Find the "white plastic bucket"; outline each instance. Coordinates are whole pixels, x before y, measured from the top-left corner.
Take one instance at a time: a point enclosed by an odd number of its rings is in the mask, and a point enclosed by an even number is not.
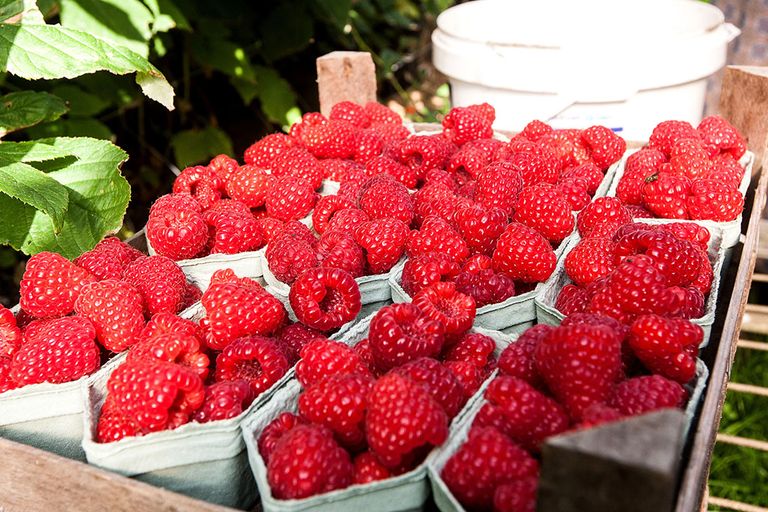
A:
[[[669,119],[687,120],[696,125],[702,117],[707,78],[725,65],[728,43],[739,35],[739,29],[724,21],[723,13],[715,7],[696,0],[553,0],[479,0],[452,7],[437,18],[438,29],[432,33],[434,65],[449,77],[455,107],[488,101],[497,109],[496,129],[518,131],[532,119],[546,120],[557,128],[582,128],[597,124],[609,126],[631,140],[646,140],[657,123]]]

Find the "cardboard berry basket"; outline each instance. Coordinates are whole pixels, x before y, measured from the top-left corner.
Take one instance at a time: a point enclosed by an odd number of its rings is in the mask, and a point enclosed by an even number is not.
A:
[[[550,278],[541,286],[535,298],[535,306],[538,323],[553,325],[559,325],[565,315],[554,306],[563,287],[571,282],[564,268],[565,258],[581,239],[578,234],[572,234],[567,246],[558,262],[555,270]],[[723,230],[716,225],[710,228],[710,238],[708,255],[713,271],[713,278],[710,292],[705,301],[705,311],[702,317],[690,320],[695,324],[701,326],[704,331],[704,336],[701,347],[707,346],[709,341],[714,321],[721,281],[721,276],[727,256],[727,248],[722,246]],[[647,219],[639,219],[635,222],[653,224]]]
[[[708,220],[689,220],[704,227],[711,231],[717,229],[722,230],[723,233],[722,244],[726,249],[732,247],[738,243],[742,230],[743,215],[739,215],[736,219],[728,222],[719,222]],[[744,173],[738,190],[746,197],[751,182],[755,160],[755,154],[748,150],[741,158],[739,162],[744,170]],[[612,183],[607,192],[607,196],[616,196],[616,192],[619,182],[623,176],[627,158],[632,154],[641,148],[628,150],[620,161]],[[643,219],[645,222],[662,224],[665,223],[678,222],[686,219]]]

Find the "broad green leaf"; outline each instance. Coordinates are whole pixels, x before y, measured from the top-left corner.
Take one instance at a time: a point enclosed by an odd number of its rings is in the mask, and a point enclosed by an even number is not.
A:
[[[68,117],[89,117],[97,115],[105,109],[110,106],[110,102],[102,97],[98,95],[87,92],[78,86],[70,83],[71,84],[61,84],[54,87],[51,92],[67,102],[69,108]]]
[[[143,57],[127,49],[97,38],[85,32],[52,25],[16,25],[0,24],[0,71],[7,71],[14,75],[28,79],[73,78],[82,75],[104,70],[116,74],[136,73],[136,80],[146,95],[172,110],[173,91],[163,75]]]
[[[24,8],[22,15],[21,24],[36,24],[40,25],[45,24],[45,21],[42,13],[38,7],[36,0],[23,0]]]
[[[251,81],[246,80],[235,77],[230,78],[230,82],[238,92],[245,105],[249,105],[259,94],[259,90],[255,80]]]
[[[144,0],[144,2],[151,11],[154,17],[152,28],[153,33],[165,32],[171,29],[176,28],[187,30],[191,29],[188,21],[184,15],[174,3],[170,0]]]
[[[53,160],[35,165],[67,189],[70,201],[65,215],[63,229],[56,235],[49,217],[27,205],[22,205],[5,194],[0,194],[0,215],[4,220],[0,225],[0,244],[7,244],[27,254],[34,254],[45,250],[58,252],[69,258],[73,258],[94,246],[105,234],[115,232],[119,229],[130,197],[130,187],[119,171],[119,165],[127,159],[126,153],[108,141],[84,138],[55,138],[38,141],[70,154],[75,158]]]
[[[272,122],[279,123],[281,126],[289,123],[287,117],[290,110],[296,108],[296,96],[289,83],[281,77],[274,69],[260,66],[256,66],[256,73],[262,110]]]
[[[58,0],[37,0],[36,2],[37,6],[45,18],[58,14]]]
[[[349,19],[349,14],[352,7],[352,0],[316,0],[310,4],[321,18],[325,19],[335,25],[338,29],[343,30]]]
[[[69,154],[53,146],[35,141],[25,141],[23,142],[4,142],[0,143],[0,155],[5,159],[13,161],[29,163],[32,162],[41,162],[70,156]]]
[[[192,51],[198,61],[203,64],[228,75],[232,84],[237,90],[245,104],[250,104],[258,93],[257,79],[254,69],[244,49],[240,46],[229,41],[217,38],[206,39],[196,38],[192,42]]]
[[[65,214],[67,210],[69,199],[67,189],[56,180],[28,164],[16,161],[9,160],[3,155],[0,159],[0,192],[7,195],[25,205],[30,206],[49,217],[55,233],[59,233],[63,227]]]
[[[108,73],[93,73],[95,74],[86,75],[79,77],[76,82],[80,86],[86,91],[107,100],[112,104],[120,108],[129,107],[134,103],[140,101],[141,95],[128,76],[113,75]]]
[[[314,34],[314,29],[311,17],[306,11],[302,5],[291,1],[283,1],[261,20],[259,30],[262,36],[262,51],[265,58],[269,61],[273,61],[301,50],[308,45]]]
[[[148,54],[148,41],[152,35],[150,26],[154,19],[153,15],[147,7],[138,0],[61,0],[61,23],[64,27],[84,31],[100,39],[125,47],[146,58]]]
[[[177,165],[182,168],[203,162],[219,154],[233,155],[232,142],[228,135],[219,128],[210,126],[202,130],[187,130],[179,132],[172,138],[171,143]]]
[[[24,91],[6,94],[0,97],[0,138],[9,132],[46,122],[55,120],[68,111],[66,105],[61,98],[45,92]]]
[[[110,140],[113,136],[111,130],[103,123],[95,119],[89,118],[71,118],[67,119],[60,119],[50,123],[41,124],[30,128],[26,131],[29,136],[33,138],[56,137],[87,137]]]
[[[24,4],[23,0],[0,0],[0,21],[4,21],[8,19],[18,15],[22,13],[24,9]]]

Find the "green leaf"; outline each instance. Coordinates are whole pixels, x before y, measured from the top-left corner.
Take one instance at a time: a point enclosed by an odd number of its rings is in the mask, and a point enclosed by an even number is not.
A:
[[[67,112],[67,106],[61,98],[45,92],[23,91],[0,96],[0,138],[8,133],[40,123],[54,120]]]
[[[111,130],[103,123],[95,119],[89,118],[71,118],[69,119],[62,119],[49,123],[42,124],[29,128],[27,132],[31,138],[58,137],[87,137],[110,140],[113,136]]]
[[[266,114],[270,121],[283,125],[288,124],[288,114],[292,109],[296,108],[296,97],[289,83],[281,77],[274,69],[260,66],[256,66],[256,70],[262,111]]]
[[[69,154],[55,147],[35,141],[25,141],[23,142],[4,142],[0,143],[0,153],[2,157],[8,160],[27,163],[34,162],[41,162],[69,156]]]
[[[89,117],[97,115],[105,109],[110,106],[110,102],[98,95],[87,92],[78,86],[70,83],[71,84],[61,84],[54,87],[51,92],[66,101],[69,107],[68,117]]]
[[[24,9],[24,4],[23,0],[0,0],[0,21],[3,21],[18,15],[22,13]]]
[[[256,75],[253,67],[243,47],[229,41],[217,38],[194,38],[191,47],[196,59],[203,64],[228,75],[232,84],[237,90],[245,104],[250,104],[258,93]]]
[[[232,155],[233,151],[232,142],[228,135],[219,128],[210,126],[202,130],[187,130],[179,132],[172,138],[171,143],[177,165],[182,168],[203,162],[217,155],[222,154]]]
[[[67,189],[56,180],[28,164],[9,160],[3,156],[0,160],[0,193],[5,194],[25,205],[31,206],[49,217],[52,222],[54,232],[59,233],[63,227],[65,214],[67,210],[69,199]]]
[[[155,18],[147,7],[138,0],[61,0],[61,23],[64,27],[84,31],[100,39],[125,47],[146,58],[148,54],[148,41],[153,34],[149,27]]]
[[[184,15],[174,3],[170,0],[143,0],[152,13],[154,17],[152,28],[153,33],[165,32],[174,28],[178,28],[184,30],[191,30],[190,24]]]
[[[61,231],[56,234],[49,216],[28,205],[22,204],[5,194],[0,193],[0,215],[4,220],[0,225],[0,244],[9,245],[30,255],[46,250],[58,252],[69,258],[73,258],[94,246],[105,234],[115,232],[119,229],[130,197],[130,187],[119,171],[119,165],[127,159],[127,153],[107,141],[84,138],[55,138],[38,141],[72,155],[68,158],[53,160],[36,166],[67,189],[69,202]]]
[[[339,30],[343,30],[349,19],[349,14],[352,7],[352,0],[317,0],[309,4],[318,12],[321,18],[325,19],[335,25]]]
[[[136,73],[136,80],[146,95],[172,110],[173,91],[163,75],[143,57],[127,49],[96,38],[85,32],[52,25],[16,25],[0,24],[0,71],[7,71],[14,75],[27,79],[73,78],[82,75],[104,70],[116,74]]]
[[[314,29],[311,16],[307,13],[303,6],[291,1],[283,1],[261,20],[259,29],[262,36],[262,49],[264,57],[269,61],[273,61],[301,50],[308,45],[314,34]]]

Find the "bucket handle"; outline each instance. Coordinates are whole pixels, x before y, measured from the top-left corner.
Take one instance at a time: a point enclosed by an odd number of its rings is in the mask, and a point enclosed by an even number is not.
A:
[[[726,43],[730,43],[737,37],[741,34],[741,30],[733,24],[729,23],[722,23],[716,30],[722,33],[723,36]]]

